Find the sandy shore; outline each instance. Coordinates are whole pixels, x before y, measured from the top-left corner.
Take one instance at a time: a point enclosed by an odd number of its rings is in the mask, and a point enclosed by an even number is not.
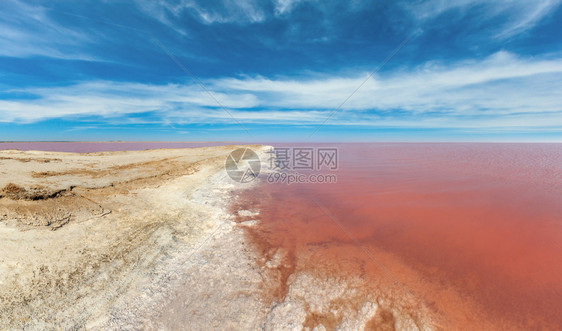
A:
[[[175,298],[174,291],[187,279],[194,282],[193,291],[214,292],[213,288],[198,288],[206,281],[204,253],[222,237],[226,242],[221,247],[223,257],[231,256],[235,263],[245,263],[237,256],[244,256],[243,252],[232,252],[242,246],[241,234],[232,236],[233,218],[228,212],[228,202],[242,185],[232,181],[223,170],[225,158],[235,146],[186,149],[82,154],[43,152],[0,151],[0,329],[71,329],[80,328],[97,329],[158,328],[187,320],[190,316],[173,318],[163,310]],[[202,313],[211,314],[204,305],[221,304],[204,299],[197,303]],[[210,319],[193,315],[193,322],[209,323]],[[214,307],[213,311],[229,310],[231,315],[238,311],[227,307]],[[232,270],[212,270],[217,276]],[[264,150],[259,146],[253,146],[254,150]],[[236,264],[227,267],[236,270]],[[238,321],[246,319],[239,314]]]
[[[225,157],[237,146],[170,149],[82,154],[51,152],[0,151],[0,329],[108,329],[117,330],[150,329],[167,330],[190,329],[300,330],[353,329],[431,329],[423,318],[387,309],[384,299],[360,291],[362,279],[337,277],[294,268],[296,257],[276,248],[264,250],[251,239],[251,230],[259,220],[259,211],[233,202],[242,191],[256,184],[242,184],[232,181],[224,170]],[[265,164],[267,147],[251,146]]]

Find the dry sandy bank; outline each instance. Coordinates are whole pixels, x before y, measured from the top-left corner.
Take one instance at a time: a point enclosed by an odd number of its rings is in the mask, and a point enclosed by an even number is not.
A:
[[[158,327],[159,307],[165,302],[175,278],[179,279],[198,251],[212,235],[219,237],[232,227],[226,207],[233,192],[243,186],[230,180],[223,170],[225,158],[236,146],[81,154],[50,152],[0,151],[0,329],[31,329],[122,328]],[[263,150],[263,146],[252,146],[254,150]]]

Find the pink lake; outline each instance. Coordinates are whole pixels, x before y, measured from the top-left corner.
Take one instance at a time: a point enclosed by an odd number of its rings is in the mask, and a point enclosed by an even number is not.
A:
[[[434,312],[444,329],[562,329],[562,178],[562,144],[398,144],[374,143],[370,144],[338,144],[340,163],[337,184],[265,184],[243,194],[241,205],[260,209],[260,226],[248,234],[259,250],[282,247],[289,251],[295,262],[290,271],[322,268],[331,273],[376,279],[393,277]]]

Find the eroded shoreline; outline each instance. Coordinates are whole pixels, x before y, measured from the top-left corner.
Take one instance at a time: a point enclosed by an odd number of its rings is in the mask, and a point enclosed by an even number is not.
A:
[[[304,245],[298,233],[303,231],[302,236],[313,238],[314,234],[308,233],[303,224],[319,222],[328,227],[334,225],[326,216],[315,212],[300,214],[298,208],[291,209],[284,196],[260,186],[243,192],[232,210],[259,210],[259,215],[241,215],[235,220],[244,227],[246,242],[251,246],[257,257],[257,265],[262,271],[264,282],[264,299],[271,306],[264,324],[266,330],[284,329],[289,325],[291,329],[304,330],[430,330],[442,328],[437,317],[416,294],[386,275],[375,262],[368,259],[356,259],[357,254],[366,255],[360,246],[351,240],[334,243],[321,233],[316,233],[318,240],[312,240]],[[284,209],[283,214],[272,211],[279,208]],[[251,221],[252,226],[243,226]]]

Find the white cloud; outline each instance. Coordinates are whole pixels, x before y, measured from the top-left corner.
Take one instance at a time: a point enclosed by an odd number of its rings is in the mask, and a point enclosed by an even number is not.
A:
[[[22,90],[10,89],[8,93],[14,92],[30,94],[39,97],[38,99],[23,101],[0,100],[0,121],[9,122],[31,122],[49,118],[54,118],[81,115],[109,117],[125,116],[132,113],[150,112],[154,111],[160,113],[163,118],[179,109],[188,108],[203,112],[201,108],[209,105],[218,106],[198,85],[179,85],[175,84],[163,85],[151,85],[136,83],[98,81],[78,84],[71,86],[44,88],[30,88]],[[247,93],[236,93],[226,94],[218,92],[213,94],[217,99],[231,107],[238,108],[253,107],[257,105],[255,96]]]
[[[73,59],[92,60],[93,58],[89,55],[85,54],[80,51],[85,44],[91,41],[89,37],[85,34],[65,27],[55,22],[49,18],[46,8],[39,6],[35,6],[16,0],[3,0],[0,4],[0,56],[22,57],[37,56],[45,56],[66,59]]]
[[[291,12],[292,9],[299,3],[303,1],[304,0],[274,0],[275,12],[276,15],[283,15],[283,14]]]
[[[504,38],[512,36],[530,29],[537,25],[540,20],[557,8],[560,4],[561,0],[545,0],[539,1],[536,0],[528,2],[528,6],[523,7],[519,12],[516,20],[510,24],[506,24],[505,29],[498,34],[497,37]]]
[[[220,0],[216,6],[211,6],[207,3],[196,0],[166,1],[160,1],[156,3],[150,0],[137,0],[140,9],[144,10],[148,14],[168,25],[174,26],[175,24],[170,22],[170,18],[179,19],[186,13],[195,15],[203,24],[226,23],[256,23],[264,21],[267,17],[263,7],[263,2],[256,0]]]
[[[300,4],[306,2],[315,6],[323,14],[317,19],[324,19],[328,16],[334,15],[333,8],[345,8],[350,11],[358,10],[368,3],[362,0],[346,1],[344,6],[337,6],[333,3],[314,0],[271,0],[267,1],[253,0],[220,0],[212,4],[199,0],[185,0],[173,1],[165,0],[156,2],[149,0],[135,0],[140,8],[149,15],[172,27],[181,24],[181,16],[187,13],[194,15],[204,24],[227,23],[234,23],[247,24],[263,22],[274,16],[287,18],[292,11]],[[493,20],[495,38],[505,39],[532,29],[559,6],[562,0],[497,0],[493,1],[485,0],[430,0],[418,2],[404,1],[395,3],[412,15],[414,20],[423,25],[444,14],[454,12],[463,16],[472,17],[470,23],[472,28],[477,29],[484,24],[489,24]],[[172,23],[169,18],[173,18],[178,22]],[[273,13],[269,8],[273,6]]]
[[[429,63],[412,70],[377,76],[368,81],[327,124],[416,127],[536,127],[562,126],[562,59],[522,59],[504,51],[480,61],[465,61],[450,65]],[[27,100],[0,100],[0,120],[6,122],[31,122],[49,118],[75,116],[97,116],[126,121],[130,113],[154,112],[150,119],[168,123],[232,123],[232,118],[195,84],[146,85],[148,84],[99,81],[64,87],[26,89],[12,92],[33,94],[38,98]],[[261,77],[221,78],[204,82],[217,98],[240,122],[249,123],[311,125],[321,123],[333,109],[349,96],[368,74],[362,73],[352,77],[324,76],[273,79]],[[143,121],[143,117],[135,117],[135,121]]]
[[[436,112],[471,115],[491,113],[513,113],[543,111],[560,111],[562,107],[562,95],[556,92],[562,87],[562,60],[525,60],[517,58],[508,53],[500,52],[482,61],[468,61],[449,66],[426,65],[409,72],[397,72],[390,75],[375,77],[367,82],[342,108],[348,110],[365,110],[374,109],[390,112],[400,110],[416,113]],[[272,80],[262,77],[238,79],[223,79],[213,83],[213,88],[252,93],[258,97],[261,106],[300,109],[334,109],[361,83],[368,73],[353,78],[345,77],[330,77],[312,80]]]
[[[458,0],[454,1],[442,0],[432,0],[413,5],[409,4],[405,5],[418,21],[424,22],[435,18],[445,13],[455,11],[461,15],[465,15],[471,13],[476,15],[476,26],[482,23],[495,19],[501,21],[497,26],[494,37],[501,39],[506,39],[531,29],[536,26],[539,22],[558,7],[562,1],[558,0],[496,0],[492,1],[484,0]]]

